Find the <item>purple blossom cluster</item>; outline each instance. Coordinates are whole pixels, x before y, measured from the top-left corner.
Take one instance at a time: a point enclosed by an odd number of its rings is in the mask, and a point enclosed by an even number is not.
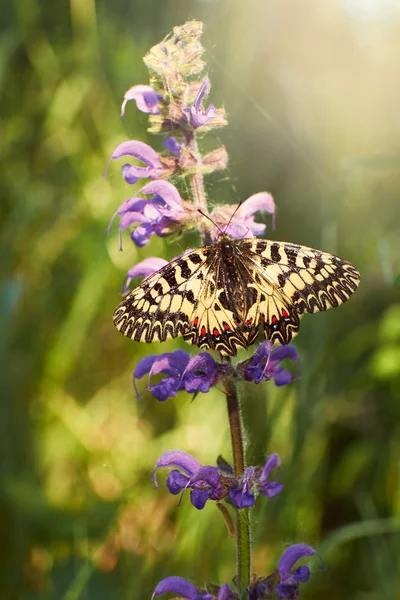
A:
[[[119,206],[111,220],[108,231],[118,216],[120,236],[127,232],[135,245],[140,248],[146,246],[154,235],[161,238],[193,229],[202,232],[203,243],[216,239],[221,231],[235,239],[264,235],[266,223],[256,221],[256,213],[264,212],[272,216],[272,227],[275,227],[275,203],[270,193],[262,192],[250,196],[237,207],[215,205],[210,213],[200,192],[204,175],[227,168],[228,156],[223,145],[202,156],[198,150],[197,139],[204,133],[227,124],[224,110],[206,102],[211,86],[208,76],[203,75],[202,47],[199,41],[202,28],[200,23],[193,21],[174,29],[171,35],[150,50],[144,60],[151,74],[150,85],[134,85],[125,94],[121,109],[122,116],[129,101],[133,100],[140,111],[149,114],[150,132],[164,135],[163,150],[156,150],[142,141],[129,140],[119,144],[110,157],[104,173],[105,177],[110,161],[125,158],[121,174],[128,185],[144,184]],[[298,378],[298,368],[295,375],[282,364],[287,358],[298,365],[299,357],[295,348],[288,345],[273,349],[269,340],[259,345],[253,356],[235,365],[221,358],[220,363],[206,351],[193,356],[183,350],[147,356],[138,362],[133,372],[133,383],[139,399],[137,381],[147,376],[147,390],[162,403],[182,391],[193,394],[208,393],[212,387],[239,379],[256,384],[272,380],[276,386],[285,386]],[[208,501],[223,503],[237,513],[253,507],[259,494],[271,499],[283,492],[283,484],[278,481],[280,459],[277,453],[270,454],[263,465],[238,468],[219,458],[216,466],[202,465],[191,454],[178,450],[168,450],[157,459],[151,479],[158,488],[156,476],[159,469],[169,469],[166,484],[170,494],[182,496],[188,491],[192,505],[201,511]],[[299,585],[309,579],[310,571],[307,566],[295,566],[300,559],[317,554],[311,546],[296,543],[284,551],[274,572],[266,577],[253,577],[249,583],[241,587],[237,579],[233,585],[209,586],[203,591],[181,577],[167,577],[156,586],[152,598],[171,593],[188,600],[240,600],[246,592],[248,600],[283,598],[295,600],[299,597]],[[121,292],[126,295],[133,279],[148,276],[165,266],[168,261],[158,257],[149,257],[134,265],[125,276]],[[193,199],[184,199],[169,179],[190,178]],[[210,233],[210,221],[215,224],[214,233]]]
[[[309,580],[310,570],[308,566],[295,567],[296,563],[301,559],[315,554],[319,555],[312,547],[304,544],[294,544],[285,550],[279,560],[276,572],[266,577],[254,578],[247,590],[247,600],[256,600],[270,598],[276,598],[294,600],[298,598],[300,584]],[[226,583],[217,589],[210,592],[196,588],[192,583],[180,577],[171,576],[163,580],[156,586],[152,598],[168,593],[174,593],[187,600],[239,600],[241,596]],[[323,560],[319,557],[323,566]]]
[[[136,380],[148,375],[148,383],[147,388],[157,400],[163,401],[176,396],[178,391],[185,390],[190,393],[207,392],[228,374],[235,374],[243,379],[258,384],[264,381],[273,380],[278,387],[291,383],[293,379],[292,373],[280,364],[286,359],[298,362],[299,358],[297,351],[293,346],[288,345],[272,349],[270,341],[265,341],[259,345],[253,357],[238,364],[235,369],[231,364],[225,362],[219,363],[208,353],[201,353],[191,358],[189,353],[182,350],[158,355],[151,355],[142,359],[137,365],[134,371],[134,385],[137,397],[140,397],[137,389]],[[152,376],[163,374],[162,382],[152,383]],[[148,261],[156,259],[145,259]]]
[[[273,498],[283,490],[283,485],[275,481],[270,481],[271,472],[280,467],[280,460],[277,454],[270,455],[263,467],[248,467],[242,477],[235,476],[233,468],[224,461],[220,461],[219,467],[209,466],[202,466],[192,455],[176,450],[166,452],[160,456],[156,463],[153,474],[152,479],[157,487],[156,473],[159,468],[168,467],[176,467],[169,474],[167,480],[167,486],[171,494],[176,495],[182,493],[187,489],[191,489],[190,496],[191,502],[199,511],[203,508],[208,500],[220,501],[225,498],[229,499],[237,509],[247,508],[255,504],[256,495],[260,493],[269,498]]]

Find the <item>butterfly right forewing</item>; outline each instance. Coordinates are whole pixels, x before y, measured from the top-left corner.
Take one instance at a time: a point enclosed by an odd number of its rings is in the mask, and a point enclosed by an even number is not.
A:
[[[274,242],[266,240],[254,240],[246,244],[247,254],[253,265],[258,267],[267,277],[285,296],[300,316],[306,312],[312,313],[329,309],[345,302],[356,289],[360,280],[360,275],[352,264],[334,255],[307,247],[284,242]]]

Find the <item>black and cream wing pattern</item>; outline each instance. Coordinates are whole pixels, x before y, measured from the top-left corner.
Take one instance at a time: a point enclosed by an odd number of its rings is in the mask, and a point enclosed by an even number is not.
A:
[[[226,234],[221,234],[217,242],[209,246],[187,251],[147,278],[120,303],[114,314],[114,323],[123,334],[137,341],[149,342],[182,336],[186,341],[199,347],[217,350],[223,355],[235,355],[238,348],[246,348],[256,341],[260,329],[263,329],[265,337],[274,343],[287,344],[298,332],[301,317],[307,312],[312,313],[329,309],[345,302],[356,289],[360,279],[359,273],[352,264],[334,255],[300,245],[252,238],[237,241]]]

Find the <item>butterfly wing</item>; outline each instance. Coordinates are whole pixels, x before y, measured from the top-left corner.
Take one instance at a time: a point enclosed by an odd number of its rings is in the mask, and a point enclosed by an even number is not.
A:
[[[194,250],[189,250],[143,280],[140,286],[136,288],[119,304],[114,314],[114,324],[123,334],[137,341],[147,342],[162,341],[182,335],[188,330],[190,323],[189,319],[204,277],[204,270],[209,259],[207,248]]]
[[[284,295],[299,315],[324,311],[342,304],[355,292],[360,280],[360,275],[352,264],[334,255],[307,247],[283,242],[274,242],[266,240],[245,240],[240,250],[257,271],[261,274]]]
[[[123,334],[135,340],[144,342],[161,341],[182,335],[186,341],[202,348],[216,349],[223,354],[236,354],[236,347],[247,347],[246,337],[241,331],[237,330],[238,318],[229,295],[223,294],[224,289],[220,279],[224,277],[219,253],[214,246],[188,251],[142,281],[141,285],[135,289],[120,303],[114,314],[114,323]]]
[[[282,344],[287,344],[298,334],[300,317],[290,299],[275,285],[273,281],[253,260],[249,252],[242,252],[238,251],[238,258],[242,266],[248,272],[248,281],[245,294],[245,315],[242,326],[246,337],[246,347],[254,343],[258,335],[260,324],[263,327],[266,339]]]
[[[246,348],[255,341],[261,323],[267,339],[286,345],[298,332],[300,319],[303,314],[326,310],[345,302],[358,286],[359,274],[351,264],[333,255],[306,247],[287,243],[253,239],[235,242],[235,258],[232,263],[222,260],[219,243],[195,250],[189,250],[146,279],[121,302],[114,314],[115,325],[123,334],[137,341],[161,341],[182,335],[186,341],[202,348],[215,349],[225,355],[234,355],[239,347]]]

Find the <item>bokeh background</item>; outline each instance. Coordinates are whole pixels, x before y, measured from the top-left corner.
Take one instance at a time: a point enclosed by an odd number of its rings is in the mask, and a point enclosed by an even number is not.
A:
[[[295,542],[309,543],[320,551],[329,570],[322,573],[317,559],[312,561],[313,575],[303,589],[304,599],[389,600],[400,598],[399,488],[400,400],[400,108],[400,2],[395,0],[282,0],[278,1],[106,0],[13,0],[2,5],[0,50],[1,120],[1,278],[0,533],[0,599],[10,600],[142,600],[150,597],[156,583],[167,575],[180,575],[198,583],[230,581],[234,567],[234,544],[215,505],[196,512],[186,496],[180,508],[164,487],[155,490],[149,480],[157,456],[174,447],[194,454],[202,463],[213,464],[218,453],[231,457],[224,397],[217,390],[193,399],[184,393],[162,405],[147,393],[138,402],[132,388],[132,367],[146,354],[187,346],[178,341],[148,346],[131,342],[113,328],[111,319],[125,271],[146,255],[176,256],[178,245],[156,239],[139,251],[126,239],[123,253],[119,252],[118,224],[105,236],[110,216],[132,192],[120,177],[120,164],[112,164],[106,181],[100,177],[110,152],[124,139],[137,138],[160,147],[160,140],[146,134],[146,118],[131,102],[123,121],[118,114],[123,92],[133,84],[148,82],[141,56],[173,27],[193,17],[204,21],[209,75],[213,84],[211,101],[226,108],[231,124],[208,144],[225,143],[230,156],[230,169],[207,182],[210,201],[235,203],[260,190],[272,191],[278,207],[276,232],[268,228],[269,237],[297,242],[334,252],[352,261],[362,272],[362,285],[349,304],[328,313],[305,317],[296,345],[301,355],[301,380],[280,390],[270,383],[244,389],[249,461],[260,464],[272,450],[281,453],[285,492],[271,502],[262,497],[253,513],[255,573],[269,574],[285,546]],[[189,236],[179,241],[180,249],[198,243]]]

